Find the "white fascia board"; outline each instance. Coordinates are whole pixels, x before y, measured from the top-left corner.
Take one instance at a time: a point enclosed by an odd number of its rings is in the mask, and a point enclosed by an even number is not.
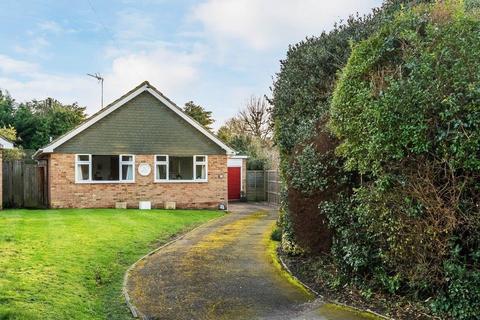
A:
[[[230,156],[229,157],[229,158],[234,159],[247,159],[250,157],[246,155],[232,155]]]

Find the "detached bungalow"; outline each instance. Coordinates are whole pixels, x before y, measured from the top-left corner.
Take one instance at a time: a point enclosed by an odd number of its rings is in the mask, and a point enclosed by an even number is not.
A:
[[[226,206],[228,201],[227,164],[229,158],[235,158],[235,152],[205,128],[188,116],[168,98],[146,81],[92,116],[79,126],[36,152],[35,158],[44,164],[48,171],[48,190],[49,206],[53,208],[105,208],[123,205],[137,209],[141,203],[162,209],[166,203],[175,203],[177,208],[215,208],[222,204]]]

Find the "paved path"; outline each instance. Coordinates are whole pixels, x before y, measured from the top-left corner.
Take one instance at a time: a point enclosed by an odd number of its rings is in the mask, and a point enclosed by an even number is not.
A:
[[[332,319],[361,319],[352,314],[340,317],[322,315],[314,306],[319,302],[312,302],[312,297],[287,281],[273,264],[266,247],[268,237],[278,214],[267,206],[238,204],[230,207],[232,213],[201,227],[190,233],[182,239],[162,249],[137,264],[128,277],[127,289],[133,304],[144,319]]]

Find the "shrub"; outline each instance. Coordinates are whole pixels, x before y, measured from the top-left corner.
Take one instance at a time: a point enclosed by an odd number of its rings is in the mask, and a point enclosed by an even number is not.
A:
[[[479,226],[480,190],[480,89],[480,22],[477,10],[466,10],[463,1],[443,1],[432,5],[420,5],[411,10],[402,10],[392,24],[387,24],[377,33],[355,46],[337,84],[332,101],[329,126],[340,141],[337,152],[345,161],[345,169],[359,172],[363,175],[361,184],[349,201],[354,217],[348,232],[358,229],[368,235],[368,242],[362,237],[356,239],[348,233],[341,238],[343,251],[349,250],[343,260],[349,272],[357,273],[367,270],[364,276],[389,292],[401,291],[425,297],[444,292],[433,304],[434,310],[454,318],[473,319],[478,306],[477,296],[471,292],[478,281],[480,265],[471,252],[480,246]],[[343,213],[336,211],[328,217]],[[360,246],[364,249],[352,250]]]
[[[276,76],[273,88],[272,113],[275,126],[275,140],[279,148],[281,160],[280,168],[288,188],[283,208],[287,215],[291,215],[293,234],[289,241],[297,243],[310,252],[329,251],[328,242],[323,245],[318,245],[325,240],[318,238],[330,233],[326,224],[327,219],[317,208],[322,201],[334,201],[340,191],[348,192],[356,183],[349,180],[356,177],[343,171],[343,162],[334,153],[337,142],[325,129],[325,124],[328,117],[331,97],[338,73],[347,61],[351,50],[351,43],[365,39],[380,28],[385,21],[389,21],[394,12],[402,6],[418,1],[391,0],[386,2],[381,8],[366,16],[352,16],[343,24],[338,25],[329,33],[324,32],[318,37],[309,38],[297,44],[290,46],[285,60],[281,61],[281,70]]]
[[[282,233],[281,228],[277,227],[275,227],[272,231],[271,236],[271,240],[276,241],[281,241],[282,239]]]

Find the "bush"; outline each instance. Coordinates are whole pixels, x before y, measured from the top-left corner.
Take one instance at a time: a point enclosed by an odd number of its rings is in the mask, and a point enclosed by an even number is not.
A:
[[[280,168],[288,188],[283,208],[287,215],[291,215],[293,234],[289,241],[297,243],[307,250],[315,253],[329,251],[328,242],[323,245],[319,245],[325,239],[318,239],[328,233],[327,219],[317,207],[322,201],[334,201],[340,192],[350,193],[351,188],[356,185],[355,175],[343,172],[343,161],[333,153],[338,142],[325,129],[325,124],[328,117],[332,92],[337,78],[337,74],[346,63],[351,51],[351,43],[365,39],[378,30],[385,21],[389,21],[392,15],[402,6],[418,1],[391,0],[386,2],[381,8],[364,17],[352,16],[344,24],[338,25],[329,33],[323,33],[318,37],[313,37],[289,47],[286,60],[281,61],[281,71],[277,74],[273,88],[272,111],[275,127],[275,140],[279,148],[281,160]]]
[[[477,290],[473,295],[474,285],[478,283],[480,264],[471,252],[480,246],[480,197],[478,192],[480,188],[480,107],[480,21],[477,10],[466,10],[463,1],[443,1],[432,5],[420,5],[411,10],[402,10],[392,23],[384,26],[379,32],[355,46],[337,84],[332,101],[329,126],[340,141],[337,152],[345,161],[345,169],[362,174],[362,183],[348,203],[353,217],[340,210],[329,213],[329,219],[341,232],[336,241],[342,241],[338,254],[350,273],[358,274],[362,272],[373,284],[390,292],[401,292],[426,297],[444,292],[433,304],[434,310],[454,318],[475,319],[473,310],[478,310]],[[352,236],[356,229],[363,232],[368,239]],[[341,226],[349,220],[351,226]]]
[[[282,233],[281,228],[277,227],[275,227],[271,234],[271,240],[276,241],[281,241],[282,239]]]

